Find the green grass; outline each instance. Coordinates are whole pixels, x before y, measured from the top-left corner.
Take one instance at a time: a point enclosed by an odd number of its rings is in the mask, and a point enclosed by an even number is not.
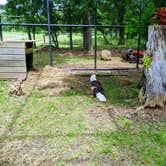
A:
[[[108,105],[120,105],[126,107],[137,106],[137,96],[138,90],[136,89],[137,81],[131,75],[129,79],[134,79],[133,84],[122,88],[118,83],[119,77],[98,77],[104,87],[108,101],[104,104],[97,102],[89,93],[89,77],[80,78],[71,81],[69,85],[71,89],[64,93],[57,96],[51,96],[42,91],[33,88],[31,95],[26,99],[18,97],[14,98],[7,95],[8,83],[1,81],[0,84],[0,119],[1,117],[0,125],[5,127],[9,132],[7,135],[3,134],[0,135],[0,142],[5,144],[9,142],[23,140],[31,147],[36,143],[40,148],[53,149],[52,153],[56,156],[58,153],[57,165],[67,165],[71,162],[77,163],[81,158],[85,158],[90,166],[91,165],[101,164],[105,162],[109,164],[115,160],[122,164],[121,161],[127,161],[131,165],[150,165],[162,166],[166,162],[166,158],[165,154],[166,150],[166,125],[164,121],[160,121],[156,122],[151,125],[145,124],[132,124],[131,121],[123,117],[118,118],[116,122],[121,128],[121,130],[115,130],[114,127],[108,127],[108,122],[102,119],[102,125],[100,124],[101,120],[98,120],[97,116],[99,116],[96,111],[95,115],[89,113],[86,111],[96,105],[95,109],[100,108],[100,112],[103,111],[103,114],[108,115],[101,108],[107,108]],[[0,155],[6,152],[0,150]],[[126,97],[132,100],[130,101],[126,101]],[[107,155],[107,159],[103,158]]]
[[[118,45],[118,38],[107,35],[107,37],[110,43],[109,44],[105,44],[102,34],[99,31],[97,34],[97,47],[99,50],[104,49],[117,49],[132,48],[137,49],[137,38],[129,39],[125,38],[125,44],[123,45]],[[27,40],[28,38],[27,33],[26,33],[22,31],[18,31],[14,30],[15,31],[3,31],[3,36],[4,40]],[[58,38],[60,48],[70,48],[69,39],[69,34],[67,33],[61,32],[63,33],[59,33]],[[81,33],[73,33],[73,48],[75,49],[79,49],[79,50],[83,48],[83,38]],[[36,33],[36,43],[37,47],[48,45],[48,36],[44,36],[46,40],[44,44],[43,36],[45,32],[40,32],[42,33]],[[94,33],[92,33],[92,48],[94,44]],[[145,42],[146,41],[142,41],[142,43],[141,47],[143,47]],[[47,32],[46,33],[47,35]]]
[[[145,125],[140,124],[140,125],[129,128],[127,131],[115,131],[117,132],[107,133],[99,132],[98,135],[107,146],[107,148],[103,149],[104,152],[112,154],[112,148],[115,147],[119,147],[120,151],[120,153],[124,154],[124,156],[128,157],[132,157],[133,163],[140,165],[156,165],[161,166],[165,164],[166,164],[166,147],[165,149],[166,141],[166,124],[160,123],[154,123],[152,128],[151,126]],[[157,128],[159,127],[160,129]]]
[[[54,66],[59,67],[63,67],[63,65],[70,64],[72,64],[82,62],[86,63],[87,62],[93,62],[93,57],[79,56],[71,56],[73,57],[69,56],[60,54],[53,53],[53,62]],[[34,66],[37,68],[41,68],[49,64],[50,63],[49,60],[49,55],[50,54],[46,53],[35,52],[34,57]]]
[[[11,156],[14,145],[10,148],[9,143],[18,142],[18,147],[14,149],[19,149],[19,140],[27,144],[30,149],[20,147],[20,151],[24,151],[27,156],[32,148],[36,147],[40,148],[35,153],[37,154],[41,149],[43,158],[46,150],[52,151],[46,158],[52,156],[56,158],[55,165],[76,165],[80,162],[86,162],[87,165],[103,165],[101,164],[112,165],[116,160],[116,165],[129,165],[164,166],[166,163],[166,125],[165,120],[159,120],[151,124],[143,124],[142,122],[134,124],[128,119],[122,116],[112,122],[109,117],[107,110],[110,105],[115,105],[124,108],[132,108],[138,106],[137,96],[138,92],[137,85],[140,77],[139,73],[131,75],[129,72],[128,76],[123,77],[117,76],[97,76],[98,80],[102,83],[107,100],[104,104],[97,101],[90,92],[89,76],[77,77],[69,82],[69,90],[57,96],[52,96],[44,90],[40,91],[34,88],[28,98],[20,97],[8,97],[8,90],[9,86],[8,82],[0,81],[0,142],[3,146],[0,150],[0,159],[5,156],[8,160]],[[64,55],[53,54],[54,64],[59,67],[64,65],[82,62],[87,63],[93,60],[93,57],[84,57],[78,56],[68,57]],[[39,52],[34,53],[34,67],[41,68],[50,63],[48,53]],[[102,36],[98,33],[98,49],[111,48],[118,48],[116,39],[110,37],[111,45],[105,45]],[[82,39],[81,34],[74,34],[74,47],[79,50],[82,46]],[[68,34],[63,34],[59,36],[60,42],[60,46],[64,47],[68,47]],[[127,40],[126,44],[120,48],[131,46],[136,48],[136,43],[134,39],[132,40]],[[133,84],[120,86],[119,79],[124,79],[131,80]],[[12,38],[11,33],[7,33],[6,38]],[[43,40],[40,34],[36,36],[38,40]],[[20,37],[26,35],[23,32]],[[16,36],[21,33],[15,33]],[[22,37],[21,39],[26,39],[26,37]],[[117,124],[120,128],[116,128]],[[5,128],[5,133],[2,129]],[[40,158],[41,156],[35,155]],[[16,152],[14,156],[18,154]]]
[[[136,78],[129,78],[126,76],[106,76],[106,77],[98,75],[97,78],[101,83],[103,85],[106,97],[108,99],[107,104],[107,105],[114,104],[123,106],[127,107],[136,106],[138,105],[137,97],[139,89],[137,87],[139,79],[139,74],[137,80],[134,79]],[[71,90],[66,94],[70,93],[74,95],[77,94],[87,95],[89,92],[89,77],[84,77],[80,78],[73,80],[72,79],[71,86],[75,88]],[[119,80],[121,80],[122,79],[128,79],[132,80],[132,84],[131,85],[121,86],[120,87]],[[78,83],[79,81],[79,85]]]

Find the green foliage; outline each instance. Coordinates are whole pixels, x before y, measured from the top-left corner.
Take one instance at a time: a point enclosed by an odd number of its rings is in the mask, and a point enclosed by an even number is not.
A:
[[[126,25],[125,31],[125,35],[126,35],[130,38],[136,37],[138,32],[137,25],[141,25],[145,27],[141,29],[141,33],[143,38],[147,37],[146,27],[149,23],[149,20],[152,14],[156,7],[156,2],[150,1],[143,2],[142,9],[142,22],[139,23],[140,1],[128,0],[120,0],[122,1],[112,0],[108,1],[98,0],[97,3],[97,8],[98,24],[103,25],[110,25],[108,24],[118,25],[116,24]],[[50,4],[51,23],[64,24],[62,23],[82,24],[83,20],[83,15],[85,11],[90,11],[91,18],[91,22],[93,25],[94,7],[93,1],[84,1],[70,0],[72,1],[66,0],[62,1],[58,0],[52,0]],[[8,20],[18,22],[41,23],[47,23],[47,16],[46,5],[47,5],[45,0],[31,0],[33,1],[25,0],[9,0],[5,7],[7,15],[14,15],[21,16],[21,18],[14,19]],[[55,39],[55,33],[63,30],[67,31],[70,29],[61,27],[57,28],[52,28],[53,33],[52,34]],[[104,33],[113,36],[117,32],[113,29],[111,34],[108,29],[102,29]],[[81,30],[78,28],[73,28],[73,29],[76,32]],[[70,18],[70,12],[71,10],[71,21]],[[41,29],[45,29],[44,27]],[[99,27],[99,31],[101,30]]]
[[[151,57],[147,55],[143,57],[143,61],[144,67],[148,69],[149,68],[150,68],[152,61],[152,57]]]

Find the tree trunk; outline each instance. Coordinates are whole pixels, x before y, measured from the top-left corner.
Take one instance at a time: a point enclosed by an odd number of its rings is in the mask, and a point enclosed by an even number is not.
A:
[[[91,28],[89,27],[83,27],[83,42],[84,54],[86,55],[90,53],[92,46],[92,39]],[[89,25],[91,24],[90,17],[90,13],[89,11],[85,11],[84,13],[83,20],[83,24],[85,25]]]
[[[119,31],[119,38],[118,45],[123,45],[124,43],[124,28],[122,26]]]
[[[145,98],[145,107],[164,107],[166,100],[166,28],[163,27],[165,26],[154,25],[156,26],[149,26],[148,35],[147,50],[147,54],[150,56],[152,56],[152,60],[151,65],[149,68],[145,68],[144,73],[145,71],[146,80],[146,84],[144,96]]]
[[[32,27],[33,39],[34,41],[36,40],[36,28],[34,26]],[[34,43],[34,48],[36,48],[36,42],[35,42]]]
[[[27,27],[28,40],[32,40],[31,34],[30,27]]]
[[[118,39],[118,31],[119,30],[115,29],[115,39]]]
[[[103,28],[99,28],[99,31],[102,33],[104,41],[104,44],[108,45],[109,43],[110,45],[108,38],[107,40],[107,36]]]
[[[58,36],[58,31],[56,27],[51,27],[51,34],[52,40],[56,48],[59,49],[59,45]]]
[[[118,0],[114,0],[115,6],[116,6],[118,15],[118,19],[119,25],[123,26],[124,25],[124,21],[125,11],[126,6],[124,2]],[[124,43],[124,27],[120,27],[119,32],[119,38],[118,45],[123,45]]]

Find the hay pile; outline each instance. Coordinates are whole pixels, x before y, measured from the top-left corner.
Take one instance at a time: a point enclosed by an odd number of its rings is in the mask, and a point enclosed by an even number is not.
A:
[[[63,87],[68,85],[65,80],[69,78],[70,77],[70,73],[67,71],[63,71],[60,69],[49,66],[46,66],[46,67],[42,69],[41,73],[37,82],[36,87],[41,90],[42,89],[50,88],[59,87]]]
[[[33,88],[37,88],[39,90],[47,90],[49,94],[53,95],[57,95],[68,90],[69,89],[68,84],[70,80],[74,78],[74,76],[71,71],[67,71],[53,67],[49,66],[47,66],[42,69],[43,70],[29,71],[28,74],[27,79],[21,84],[23,91],[26,95],[26,96],[30,94]]]
[[[36,84],[36,88],[40,90],[49,89],[51,89],[51,93],[55,95],[59,95],[57,94],[67,91],[69,89],[68,86],[68,82],[71,78],[72,79],[71,73],[70,71],[66,71],[53,67],[49,66],[45,66],[47,67],[43,68],[39,76]]]

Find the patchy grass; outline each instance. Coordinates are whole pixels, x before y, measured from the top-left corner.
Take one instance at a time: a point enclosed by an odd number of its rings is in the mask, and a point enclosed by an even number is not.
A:
[[[165,128],[166,130],[166,125],[162,123],[154,123],[153,126],[143,125],[141,124],[137,126],[133,126],[126,131],[125,130],[108,133],[99,132],[97,135],[100,137],[107,147],[103,149],[103,152],[111,154],[114,154],[115,158],[119,154],[123,156],[122,158],[129,157],[131,157],[134,165],[159,165],[157,166],[164,165],[166,162],[166,158],[165,154],[166,150],[165,146],[166,144],[165,136],[166,138],[166,133]],[[118,147],[118,151],[115,155],[113,151],[112,152],[113,147]]]
[[[64,65],[73,64],[75,63],[76,64],[80,62],[85,62],[83,63],[89,62],[93,62],[93,57],[89,57],[85,56],[87,57],[79,56],[72,56],[72,57],[67,55],[57,54],[53,53],[53,64],[58,67],[63,67]],[[49,55],[50,54],[46,53],[35,52],[34,57],[34,66],[37,68],[42,68],[50,63],[49,60]]]
[[[128,76],[114,76],[112,73],[112,75],[104,77],[102,76],[97,76],[97,79],[100,81],[104,88],[106,97],[107,99],[107,105],[114,104],[127,107],[136,106],[138,105],[137,97],[139,89],[137,88],[138,80],[140,79],[135,80],[134,78],[131,78],[130,79],[133,82],[129,85],[124,85],[121,86],[119,82],[123,79],[128,80],[130,78],[126,78]],[[89,76],[85,77],[79,77],[79,79],[72,80],[71,85],[71,87],[74,87],[74,89],[72,89],[65,94],[74,94],[72,95],[78,94],[87,95],[89,92],[90,87],[89,86]]]
[[[11,165],[33,164],[58,165],[75,165],[79,164],[92,165],[132,165],[130,166],[137,165],[155,165],[159,166],[165,164],[166,160],[165,151],[166,153],[166,125],[164,120],[155,122],[152,124],[134,124],[129,120],[123,117],[114,120],[122,128],[118,129],[115,125],[109,118],[107,111],[108,105],[119,105],[124,108],[137,106],[137,99],[138,89],[136,88],[139,77],[136,74],[123,77],[125,80],[130,79],[132,84],[120,86],[119,82],[122,78],[117,76],[97,77],[103,86],[108,100],[106,104],[101,103],[95,100],[89,90],[89,77],[77,77],[69,82],[70,90],[57,96],[53,96],[45,93],[45,90],[40,91],[34,88],[31,93],[26,99],[22,97],[9,97],[7,93],[9,83],[1,81],[0,84],[0,142],[0,165],[7,162]]]

